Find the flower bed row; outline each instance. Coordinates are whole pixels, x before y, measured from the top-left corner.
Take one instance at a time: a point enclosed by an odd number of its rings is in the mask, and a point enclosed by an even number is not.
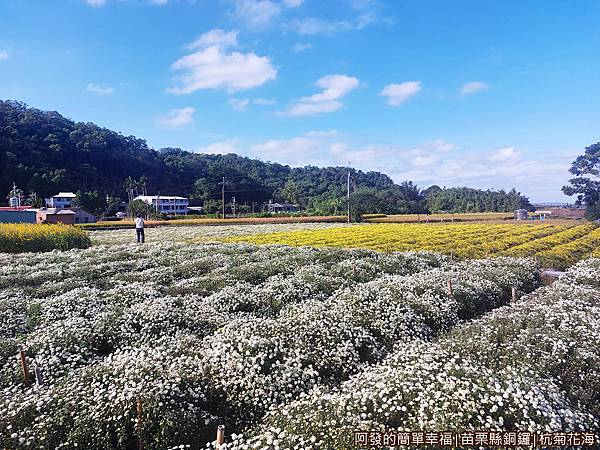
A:
[[[240,430],[259,421],[273,405],[286,404],[320,386],[334,387],[384,359],[399,342],[419,342],[430,339],[509,301],[511,286],[527,293],[538,285],[537,267],[531,260],[501,259],[455,263],[442,256],[428,253],[384,254],[363,250],[299,249],[237,245],[194,245],[164,244],[144,247],[116,245],[111,252],[95,249],[57,254],[16,256],[0,269],[0,331],[0,445],[11,448],[38,446],[54,448],[111,448],[128,445],[140,438],[148,448],[164,448],[181,442],[197,445],[211,438],[218,423],[226,423],[229,430]],[[15,354],[24,347],[29,361],[43,370],[45,384],[25,386]],[[452,294],[448,292],[447,280],[453,280]]]
[[[592,259],[578,264],[554,285],[542,288],[510,305],[496,309],[476,321],[455,329],[437,342],[401,343],[383,363],[367,369],[336,388],[319,387],[296,400],[269,412],[260,425],[230,442],[226,448],[355,449],[352,439],[354,430],[409,431],[419,430],[440,431],[446,430],[573,431],[595,432],[598,438],[600,415],[600,350],[597,344],[600,335],[600,260]]]
[[[358,227],[338,227],[329,229],[285,231],[238,236],[223,237],[224,242],[244,242],[256,244],[278,244],[300,246],[306,245],[372,249],[380,251],[410,251],[417,250],[432,251],[464,258],[482,258],[491,256],[538,257],[547,267],[565,268],[599,250],[600,246],[600,227],[593,224],[575,225],[559,225],[551,223],[529,224],[514,223],[494,224],[449,224],[445,225],[419,224],[385,224],[381,223]]]

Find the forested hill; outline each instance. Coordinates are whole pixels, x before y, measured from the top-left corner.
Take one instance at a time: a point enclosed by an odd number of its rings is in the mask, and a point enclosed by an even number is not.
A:
[[[26,194],[34,190],[40,198],[61,191],[97,191],[103,195],[126,197],[123,185],[127,176],[138,180],[142,175],[148,178],[148,191],[153,193],[185,195],[197,200],[220,199],[222,178],[227,177],[227,188],[240,204],[247,201],[287,200],[306,205],[310,202],[330,202],[345,195],[347,169],[339,167],[320,168],[314,167],[295,168],[275,163],[268,163],[232,154],[216,155],[193,153],[173,148],[152,150],[143,139],[124,135],[91,123],[74,122],[55,112],[41,111],[13,101],[0,101],[0,195],[4,198],[15,182]],[[403,189],[382,173],[353,171],[353,185],[402,193]]]
[[[83,192],[95,191],[102,196],[127,198],[123,182],[129,177],[134,179],[147,178],[147,192],[190,196],[193,203],[215,204],[221,197],[221,181],[224,176],[227,180],[228,199],[235,195],[237,203],[273,201],[287,201],[325,213],[335,213],[345,203],[347,169],[342,167],[319,168],[311,166],[295,168],[275,163],[269,163],[232,154],[214,155],[187,152],[177,148],[151,149],[143,139],[127,136],[91,123],[74,122],[55,112],[42,111],[15,101],[0,101],[0,202],[4,203],[14,181],[25,195],[34,192],[41,198],[63,191]],[[352,170],[352,185],[361,205],[375,212],[399,213],[423,211],[427,206],[423,193],[411,181],[397,185],[384,173]]]

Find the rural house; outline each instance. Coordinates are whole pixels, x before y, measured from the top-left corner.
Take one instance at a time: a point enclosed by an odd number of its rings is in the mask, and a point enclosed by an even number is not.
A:
[[[37,209],[37,223],[44,223],[53,224],[57,223],[70,224],[75,224],[75,212],[67,209],[47,208]]]
[[[189,199],[184,197],[176,196],[151,196],[143,195],[135,198],[134,200],[141,200],[147,203],[160,213],[170,215],[187,215],[189,203]]]
[[[94,223],[97,221],[97,217],[81,208],[77,207],[73,207],[75,208],[68,208],[69,210],[74,212],[75,214],[75,223]]]
[[[271,213],[281,213],[294,212],[299,211],[299,208],[295,205],[288,203],[269,203],[268,206],[268,212]]]
[[[76,194],[69,192],[60,192],[55,195],[45,199],[46,207],[49,208],[68,208],[72,206],[72,201],[76,198]]]

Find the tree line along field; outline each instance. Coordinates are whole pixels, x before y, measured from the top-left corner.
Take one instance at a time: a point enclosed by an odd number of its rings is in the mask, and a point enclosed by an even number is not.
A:
[[[376,224],[354,227],[335,227],[317,230],[301,230],[252,234],[222,238],[227,242],[244,242],[256,244],[274,244],[300,246],[363,248],[386,252],[422,250],[437,252],[462,258],[481,258],[493,256],[529,256],[537,258],[543,266],[565,269],[581,259],[598,255],[600,251],[600,227],[591,223],[560,225],[551,223],[535,224],[512,223],[488,224],[484,223],[460,224],[451,223],[439,224]]]

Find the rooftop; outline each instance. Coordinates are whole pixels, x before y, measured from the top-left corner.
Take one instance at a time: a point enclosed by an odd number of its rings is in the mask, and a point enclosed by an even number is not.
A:
[[[162,195],[158,196],[154,195],[155,196],[146,195],[148,196],[139,196],[134,199],[138,200],[137,199],[146,201],[149,200],[161,199],[164,200],[188,200],[188,198],[179,196],[174,196]]]
[[[24,206],[12,207],[8,206],[10,207],[0,207],[0,211],[21,211],[28,210],[32,209],[32,206]]]

